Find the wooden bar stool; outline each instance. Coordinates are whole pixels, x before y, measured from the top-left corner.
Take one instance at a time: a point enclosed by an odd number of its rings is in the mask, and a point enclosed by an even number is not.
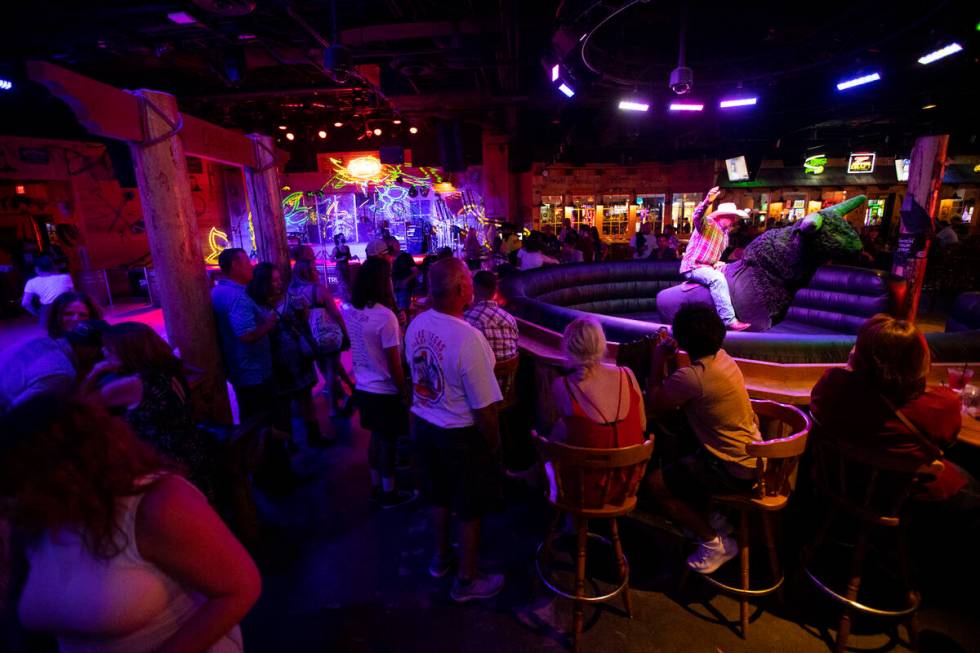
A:
[[[597,449],[576,447],[549,441],[533,433],[535,445],[549,477],[549,502],[557,511],[545,540],[537,549],[536,568],[539,578],[551,591],[574,602],[572,647],[578,651],[583,629],[585,604],[606,601],[622,594],[627,615],[633,616],[629,590],[629,562],[623,553],[616,519],[629,513],[636,507],[636,494],[653,450],[653,441],[620,449]],[[605,595],[585,596],[587,542],[589,538],[611,546],[615,554],[620,580],[619,586]],[[553,542],[559,535],[558,528],[564,514],[572,515],[576,524],[575,583],[574,591],[563,590],[553,579],[549,570]],[[587,530],[591,519],[604,519],[610,521],[611,541]]]
[[[907,500],[916,486],[926,477],[934,477],[942,471],[944,465],[938,460],[925,464],[914,460],[902,459],[882,453],[859,450],[827,438],[821,438],[814,447],[814,482],[819,493],[825,500],[825,513],[812,544],[804,548],[803,561],[806,574],[820,591],[843,607],[834,651],[841,653],[846,649],[853,613],[861,613],[880,617],[904,619],[912,647],[917,649],[918,629],[916,614],[920,601],[919,593],[912,587],[905,534],[907,523],[903,510]],[[882,531],[893,534],[898,556],[899,574],[904,586],[904,599],[900,607],[889,609],[875,608],[860,601],[864,566],[871,546],[872,535]],[[839,518],[848,520],[857,527],[847,577],[842,589],[840,579],[833,583],[812,568],[812,563],[823,545],[831,526]]]
[[[749,599],[760,598],[781,590],[784,579],[775,542],[772,515],[785,509],[794,488],[799,460],[805,450],[808,436],[812,425],[810,418],[801,410],[792,406],[763,400],[751,400],[753,408],[759,419],[762,441],[746,445],[746,453],[756,458],[756,483],[751,493],[718,495],[712,496],[711,503],[739,511],[738,540],[740,561],[740,582],[738,586],[729,585],[708,574],[697,574],[719,590],[738,597],[740,606],[740,634],[745,640],[749,623]],[[771,582],[767,586],[753,589],[750,580],[750,544],[749,517],[753,514],[758,515],[762,524],[771,573]]]

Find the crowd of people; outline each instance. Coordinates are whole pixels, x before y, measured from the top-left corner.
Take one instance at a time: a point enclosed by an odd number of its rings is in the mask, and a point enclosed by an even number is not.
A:
[[[196,422],[190,373],[177,354],[150,326],[134,322],[106,323],[95,303],[52,274],[40,274],[26,303],[43,315],[46,334],[0,353],[0,523],[12,525],[26,565],[14,601],[23,627],[55,635],[64,650],[145,651],[241,651],[239,623],[260,595],[261,579],[253,559],[219,516],[220,450]],[[476,239],[459,259],[444,250],[417,265],[391,236],[370,241],[363,265],[347,270],[350,252],[339,238],[333,257],[344,266],[339,303],[319,275],[311,252],[298,248],[290,272],[266,261],[254,265],[243,249],[227,248],[217,258],[223,277],[211,291],[222,358],[241,424],[261,423],[269,435],[255,482],[264,490],[288,494],[297,482],[290,459],[299,446],[323,447],[331,443],[316,415],[313,391],[320,381],[331,415],[343,420],[357,409],[361,427],[370,434],[365,487],[380,509],[399,509],[423,496],[430,509],[434,540],[428,572],[434,579],[453,575],[450,597],[459,602],[487,599],[501,592],[506,578],[478,566],[483,518],[502,507],[503,469],[498,407],[503,397],[495,369],[519,356],[518,322],[497,301],[497,275],[474,264],[487,254]],[[756,464],[745,446],[762,438],[740,368],[722,346],[732,320],[710,307],[686,306],[652,349],[649,378],[642,386],[633,370],[606,362],[607,341],[597,320],[581,317],[567,326],[561,342],[568,369],[549,389],[557,417],[547,437],[578,447],[622,448],[656,438],[659,457],[643,481],[645,501],[691,535],[694,547],[686,563],[694,572],[711,573],[739,553],[727,516],[708,510],[712,493],[751,491]],[[842,438],[853,446],[923,461],[941,457],[960,429],[960,400],[946,388],[927,388],[930,354],[922,333],[910,323],[880,314],[862,326],[847,368],[829,370],[813,389],[814,438]],[[515,244],[512,232],[500,231],[493,247],[523,270],[559,260],[598,260],[608,251],[591,227],[576,231],[567,223],[559,234],[541,232]],[[947,461],[942,475],[923,484],[915,500],[951,516],[962,537],[976,536],[980,520],[978,482],[965,470]],[[711,288],[737,210],[704,213],[714,191],[703,201],[681,269]],[[633,241],[638,257],[677,260],[678,246],[671,233],[653,235],[645,225]],[[399,448],[409,442],[419,466],[416,488],[398,476]],[[598,484],[584,488],[586,504],[621,492]],[[678,350],[686,351],[690,363],[678,366]]]

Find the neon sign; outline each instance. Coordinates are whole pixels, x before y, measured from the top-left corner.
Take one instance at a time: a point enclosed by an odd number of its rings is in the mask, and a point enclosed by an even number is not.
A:
[[[205,259],[205,263],[213,265],[217,264],[220,253],[231,246],[229,239],[227,234],[216,227],[212,227],[209,232],[208,237],[208,245],[210,250]]]
[[[805,174],[819,175],[824,173],[828,160],[827,156],[823,154],[818,154],[806,158],[803,165]]]
[[[876,154],[872,152],[870,153],[852,153],[849,158],[847,170],[847,174],[866,174],[873,173],[874,170]]]

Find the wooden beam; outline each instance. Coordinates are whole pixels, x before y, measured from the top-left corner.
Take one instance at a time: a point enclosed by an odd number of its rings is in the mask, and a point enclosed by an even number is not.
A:
[[[28,61],[27,68],[29,77],[49,89],[51,93],[68,104],[82,125],[90,132],[99,136],[135,143],[143,142],[144,138],[138,97],[133,94],[44,61]],[[187,154],[229,165],[244,167],[257,167],[253,142],[243,134],[186,114],[180,114],[183,122],[180,134],[184,150]],[[286,151],[275,149],[277,162],[281,166],[290,158]]]
[[[134,95],[47,62],[39,61],[28,61],[26,66],[29,77],[49,89],[51,93],[68,104],[81,124],[92,134],[109,138],[132,142],[143,141],[143,133],[140,120],[138,100]]]

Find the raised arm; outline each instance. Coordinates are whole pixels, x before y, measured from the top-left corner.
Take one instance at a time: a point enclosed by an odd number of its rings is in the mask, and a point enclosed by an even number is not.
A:
[[[692,216],[692,223],[695,230],[702,231],[704,217],[712,203],[721,195],[721,188],[717,186],[710,189],[703,200],[696,207]]]

